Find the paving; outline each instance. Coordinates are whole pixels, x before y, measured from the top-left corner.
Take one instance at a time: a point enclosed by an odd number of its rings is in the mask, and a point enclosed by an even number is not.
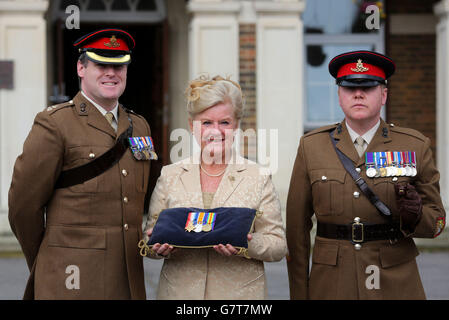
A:
[[[423,284],[428,299],[437,300],[449,300],[449,251],[427,251],[421,253],[417,258],[417,260]],[[21,299],[25,287],[28,274],[28,270],[24,259],[21,255],[7,253],[9,254],[0,254],[0,300],[12,300]],[[285,259],[281,261],[273,263],[265,263],[266,274],[268,287],[268,297],[273,300],[289,298],[286,262]],[[144,259],[145,279],[148,299],[155,299],[155,294],[159,277],[162,261],[149,259]]]

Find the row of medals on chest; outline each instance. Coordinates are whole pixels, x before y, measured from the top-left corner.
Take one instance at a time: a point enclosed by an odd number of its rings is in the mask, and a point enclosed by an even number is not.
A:
[[[366,160],[366,173],[367,177],[372,178],[384,177],[401,176],[409,176],[413,177],[417,175],[417,172],[415,160],[415,152],[410,152],[410,158],[402,160],[403,158],[398,159],[398,157],[395,157],[396,152],[374,152],[365,154]]]

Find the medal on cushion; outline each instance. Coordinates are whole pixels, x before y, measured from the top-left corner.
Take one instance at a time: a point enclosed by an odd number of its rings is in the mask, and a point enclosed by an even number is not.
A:
[[[199,212],[199,213],[196,225],[195,224],[195,229],[193,231],[198,233],[202,231],[203,222],[204,216],[205,213],[203,212]]]
[[[213,231],[215,223],[216,215],[214,212],[210,212],[206,214],[206,218],[205,219],[206,223],[203,225],[202,230],[202,231],[207,232]]]
[[[185,231],[191,232],[192,231],[195,229],[196,219],[197,221],[198,212],[189,212],[189,214],[186,223],[185,227]]]
[[[216,213],[212,212],[190,212],[187,219],[185,227],[185,231],[189,232],[193,231],[197,233],[202,232],[209,232],[213,230],[215,225]]]
[[[158,158],[156,153],[154,150],[154,145],[151,137],[147,136],[143,137],[132,137],[128,138],[131,150],[136,160],[157,160]]]

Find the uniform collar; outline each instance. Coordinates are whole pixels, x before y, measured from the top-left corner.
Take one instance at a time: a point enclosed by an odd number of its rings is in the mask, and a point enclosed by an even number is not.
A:
[[[334,130],[333,136],[337,141],[336,147],[341,151],[348,157],[357,165],[364,163],[366,157],[359,157],[354,147],[354,143],[351,139],[346,121],[341,122]],[[388,124],[384,120],[380,119],[380,122],[365,152],[370,152],[382,150],[386,148],[385,144],[392,141],[390,133]]]
[[[91,99],[81,90],[81,93],[86,100],[87,100],[94,106],[98,109],[103,116],[105,116],[108,111]],[[119,106],[118,100],[114,108],[110,111],[114,116],[117,122],[118,120],[118,104]]]
[[[377,123],[370,129],[361,136],[366,142],[368,144],[370,144],[380,125],[380,118]],[[346,125],[347,129],[352,141],[354,142],[360,135],[351,128],[347,122],[346,121]]]

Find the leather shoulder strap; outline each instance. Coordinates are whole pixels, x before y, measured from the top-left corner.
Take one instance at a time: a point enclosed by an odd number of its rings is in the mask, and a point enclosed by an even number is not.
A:
[[[115,145],[98,158],[88,163],[81,166],[64,171],[62,171],[55,185],[55,189],[64,188],[83,183],[103,173],[116,164],[121,159],[127,148],[129,143],[128,138],[132,136],[133,128],[131,117],[127,116],[130,124],[127,130],[120,135]]]
[[[391,218],[391,211],[377,196],[369,187],[366,182],[359,174],[356,170],[351,160],[339,150],[336,146],[336,142],[333,136],[333,132],[330,132],[329,134],[334,148],[341,162],[348,173],[349,173],[356,184],[362,192],[377,209],[380,214],[384,217]]]

